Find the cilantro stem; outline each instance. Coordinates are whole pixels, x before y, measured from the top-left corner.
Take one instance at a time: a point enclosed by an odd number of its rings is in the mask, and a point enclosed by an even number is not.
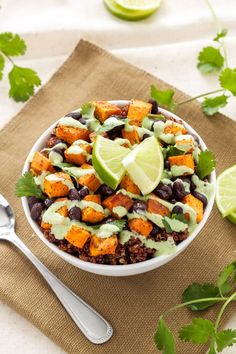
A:
[[[225,91],[225,89],[219,89],[212,91],[198,95],[189,99],[182,101],[178,103],[177,102],[177,107],[184,104],[188,103],[197,99],[203,97],[213,94],[220,92]]]
[[[220,33],[222,30],[222,26],[220,21],[214,9],[210,0],[205,0],[212,14],[212,15],[217,27],[217,31]],[[228,67],[228,63],[227,52],[224,40],[222,37],[221,42],[221,43],[223,51],[225,62],[225,66]]]
[[[12,58],[8,55],[1,51],[0,52],[0,53],[8,59],[12,64],[14,67],[15,64]]]
[[[215,324],[215,330],[216,332],[219,325],[220,321],[225,309],[232,300],[236,300],[236,292],[234,292],[227,300],[223,305],[221,308],[221,309],[217,317]]]
[[[218,301],[216,302],[226,301],[226,302],[231,298],[225,297],[213,297],[211,298],[206,298],[193,300],[180,304],[177,305],[165,311],[162,316],[166,315],[171,312],[175,310],[192,304],[204,302],[209,301]],[[235,297],[235,294],[234,295]]]

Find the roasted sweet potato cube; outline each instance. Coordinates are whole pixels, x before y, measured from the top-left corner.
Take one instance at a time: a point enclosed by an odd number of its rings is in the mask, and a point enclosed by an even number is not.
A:
[[[81,144],[79,145],[73,145],[67,149],[66,149],[64,153],[66,160],[70,163],[78,165],[81,165],[85,163],[87,158],[87,153],[91,153],[92,148],[90,145],[86,144]],[[80,149],[84,150],[80,152]],[[73,146],[73,150],[71,149]],[[78,149],[77,147],[78,146]]]
[[[50,230],[51,228],[51,224],[47,223],[46,223],[42,221],[41,224],[41,228],[43,228],[45,230]]]
[[[101,238],[94,235],[91,238],[89,249],[89,252],[91,256],[97,256],[109,254],[115,254],[116,248],[118,244],[117,236],[115,235],[113,235],[107,238]]]
[[[136,184],[134,183],[129,175],[125,175],[122,179],[120,184],[120,188],[122,188],[134,194],[140,195],[141,194],[140,190]]]
[[[68,232],[65,237],[66,240],[74,246],[78,248],[83,248],[83,247],[91,235],[90,232],[82,228],[75,225],[72,225],[72,226]]]
[[[83,200],[88,201],[90,201],[101,205],[101,199],[100,195],[95,195],[96,194],[92,195],[88,195],[83,198]]]
[[[78,180],[79,184],[83,186],[87,186],[91,191],[96,192],[96,190],[100,187],[101,183],[94,173],[88,173],[78,178]],[[90,167],[91,169],[91,166]]]
[[[93,133],[90,133],[89,137],[91,142],[95,142],[95,141],[97,137],[97,133],[95,132],[91,132]],[[108,134],[106,132],[102,132],[104,133],[98,134],[105,138],[109,137],[108,136]]]
[[[106,101],[96,101],[95,104],[95,117],[99,119],[102,123],[108,118],[113,115],[121,115],[121,109],[117,106],[113,104],[111,104]]]
[[[40,175],[42,172],[47,171],[53,172],[55,171],[52,165],[50,160],[40,152],[36,152],[32,160],[30,168],[34,175]]]
[[[143,118],[149,113],[151,112],[152,106],[150,103],[148,103],[138,100],[132,100],[129,106],[127,117],[129,118],[129,123],[132,125],[136,125],[141,126]]]
[[[82,221],[87,222],[93,223],[97,223],[101,221],[105,218],[105,214],[102,212],[96,210],[91,207],[84,207],[86,208],[82,209]]]
[[[122,136],[124,139],[128,139],[132,145],[140,143],[140,139],[137,131],[134,127],[131,131],[127,131],[124,129],[122,129]]]
[[[193,170],[194,170],[194,162],[193,158],[191,154],[185,154],[187,155],[172,156],[168,157],[169,163],[170,161],[170,166],[185,166]],[[187,172],[183,175],[192,174],[191,172]]]
[[[81,168],[84,169],[92,169],[93,167],[89,164],[85,163],[81,165]]]
[[[176,146],[179,150],[180,148],[180,151],[182,146],[187,144],[188,146],[189,144],[189,149],[186,151],[184,151],[189,153],[193,152],[194,148],[194,143],[192,139],[183,139],[176,141],[175,147]]]
[[[183,134],[187,134],[188,132],[185,127],[181,125],[177,125],[177,124],[173,122],[174,123],[172,123],[164,128],[164,133],[166,134],[170,133],[168,134],[178,135]]]
[[[67,217],[69,213],[68,210],[67,206],[64,206],[60,207],[60,208],[57,212],[61,215],[65,217]]]
[[[72,144],[77,140],[82,140],[89,141],[89,136],[90,132],[88,129],[84,128],[73,127],[61,125],[59,124],[56,129],[56,135],[58,138],[63,140],[70,144]]]
[[[73,184],[70,176],[67,174],[63,172],[57,172],[57,173],[46,176],[44,180],[44,192],[50,197],[48,198],[67,196],[69,192],[70,188],[69,187],[66,183],[67,183],[73,187]]]
[[[162,216],[166,216],[170,215],[170,212],[168,208],[160,203],[160,202],[154,199],[148,199],[147,204],[147,211],[151,213],[158,214]]]
[[[133,218],[128,221],[128,225],[131,231],[138,233],[146,237],[147,236],[149,235],[153,228],[153,227],[152,223],[148,220],[145,220],[141,218]]]
[[[114,194],[110,196],[103,201],[103,205],[104,207],[109,209],[112,213],[112,209],[118,206],[122,206],[128,210],[132,207],[133,203],[132,199],[128,196],[121,193],[117,193],[119,194]],[[118,218],[120,217],[117,214],[113,213],[114,216]]]
[[[196,214],[196,220],[198,224],[203,218],[203,204],[199,199],[195,198],[192,194],[189,194],[185,196],[182,201],[183,203],[188,205],[189,206],[193,209],[195,210]]]

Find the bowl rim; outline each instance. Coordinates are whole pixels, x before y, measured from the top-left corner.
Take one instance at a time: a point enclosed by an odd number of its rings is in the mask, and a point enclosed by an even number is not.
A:
[[[27,199],[27,197],[21,197],[24,212],[29,223],[35,233],[53,252],[71,264],[81,269],[94,273],[103,275],[120,276],[130,275],[142,273],[160,266],[163,265],[179,255],[197,236],[204,226],[212,210],[214,203],[216,188],[216,174],[215,170],[210,173],[210,181],[213,186],[213,191],[206,207],[202,220],[188,237],[188,238],[177,245],[175,253],[167,255],[161,255],[139,263],[123,265],[114,265],[100,264],[84,261],[59,249],[55,244],[49,242],[44,235],[39,226],[31,217]],[[53,129],[61,118],[60,118],[43,132],[38,138],[31,149],[26,159],[23,167],[22,174],[29,170],[30,159],[33,153],[37,151],[44,146],[47,139],[50,135]],[[198,138],[202,149],[206,151],[207,147],[200,135],[183,119],[173,113],[159,107],[159,112],[164,114],[165,116],[174,118],[178,121],[182,122],[189,132],[195,134]],[[108,102],[119,106],[123,106],[131,102],[128,100],[109,100]],[[80,108],[73,110],[73,112],[79,111]]]

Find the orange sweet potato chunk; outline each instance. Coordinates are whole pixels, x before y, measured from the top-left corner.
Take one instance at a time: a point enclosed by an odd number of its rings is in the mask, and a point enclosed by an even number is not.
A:
[[[53,172],[55,171],[49,159],[40,152],[36,152],[32,160],[30,168],[34,175],[40,175],[42,172],[47,171]]]
[[[83,129],[76,127],[72,127],[61,125],[59,124],[56,129],[56,135],[58,138],[63,140],[70,144],[72,144],[77,140],[82,140],[89,141],[89,136],[90,132],[87,128]]]
[[[170,133],[171,134],[177,135],[178,134],[187,134],[188,132],[185,128],[185,127],[181,125],[181,126],[178,125],[173,122],[173,123],[169,125],[164,128],[164,133],[166,134]]]
[[[94,173],[88,173],[78,178],[78,180],[79,184],[83,186],[87,186],[91,191],[96,192],[96,190],[100,187],[101,183],[97,177],[96,177]],[[88,164],[89,168],[86,168],[83,164],[82,168],[87,169],[91,168],[90,164],[89,166]]]
[[[140,195],[141,194],[140,190],[137,185],[133,182],[129,175],[125,175],[122,179],[120,184],[120,188],[122,188],[134,194]]]
[[[119,194],[114,194],[110,196],[103,201],[103,205],[104,207],[109,209],[112,213],[112,210],[114,207],[121,206],[125,207],[128,211],[130,209],[133,204],[133,203],[132,199],[128,196],[121,193],[117,193]],[[113,214],[114,216],[118,218],[118,216],[117,214]]]
[[[129,124],[134,125],[141,126],[143,118],[149,113],[151,112],[152,106],[150,103],[148,103],[138,100],[132,100],[129,106],[127,117],[129,118]]]
[[[141,218],[133,218],[128,221],[128,225],[131,231],[138,233],[146,237],[149,235],[153,228],[153,226],[151,222],[147,220],[145,220]]]
[[[185,154],[187,155],[172,156],[168,157],[169,163],[170,161],[170,166],[175,166],[173,165],[180,166],[185,166],[194,170],[194,162],[193,158],[191,154]],[[192,174],[187,172],[188,173],[184,173],[187,175],[188,174]]]
[[[120,115],[121,113],[121,109],[117,106],[113,104],[111,104],[106,101],[96,101],[95,104],[95,117],[99,119],[102,123],[108,118],[113,115]]]
[[[72,226],[68,232],[65,237],[66,240],[73,245],[78,248],[83,248],[83,247],[91,235],[89,231],[86,230],[75,225],[72,225]]]
[[[99,195],[95,195],[96,194],[92,195],[88,195],[83,198],[83,200],[88,201],[90,201],[101,205],[101,196]]]
[[[68,149],[70,148],[66,149],[64,153],[66,158],[67,162],[78,165],[81,165],[85,163],[86,161],[86,154],[80,153],[70,153]],[[86,153],[91,153],[92,149],[92,148],[90,145],[86,144],[80,144],[79,147],[83,149]]]
[[[50,198],[56,197],[60,197],[67,196],[69,192],[69,187],[63,183],[63,181],[52,180],[48,180],[46,175],[44,182],[44,191],[48,196]],[[62,178],[65,180],[72,182],[71,177],[67,174],[63,172],[58,172],[54,174],[56,176],[54,177]]]
[[[192,194],[189,194],[185,196],[182,201],[183,203],[188,205],[193,209],[195,210],[196,214],[196,220],[198,224],[203,218],[203,204],[199,199],[195,198]]]
[[[122,129],[122,136],[124,139],[128,139],[132,145],[137,144],[141,143],[140,142],[140,139],[137,131],[134,127],[133,130],[129,131],[125,131],[125,129]]]
[[[101,221],[105,218],[105,214],[102,212],[96,210],[91,207],[87,207],[83,209],[82,210],[82,221],[87,222],[93,223],[97,223]]]
[[[91,237],[91,240],[89,250],[91,256],[97,256],[109,254],[115,254],[116,248],[118,244],[117,236],[115,235],[113,235],[107,238],[100,238],[94,235],[94,236]]]
[[[90,132],[89,138],[91,142],[95,142],[95,141],[97,137],[97,133],[96,132],[92,132],[91,134]],[[109,137],[107,136],[109,135],[105,132],[102,133],[98,135],[100,135],[105,138]]]
[[[170,213],[169,209],[165,206],[160,203],[159,201],[152,199],[148,199],[147,204],[147,211],[151,213],[158,214],[162,216],[168,216]]]
[[[45,230],[50,230],[51,228],[51,224],[47,223],[46,223],[42,221],[41,224],[41,228],[43,228]]]

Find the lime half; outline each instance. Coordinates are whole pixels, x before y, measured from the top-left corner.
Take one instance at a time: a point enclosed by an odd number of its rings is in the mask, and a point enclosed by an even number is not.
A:
[[[219,176],[218,175],[217,181],[216,200],[217,206],[223,217],[227,216],[235,211],[236,207],[236,164],[222,172]]]
[[[123,19],[131,21],[137,21],[145,18],[151,15],[152,14],[159,8],[161,0],[146,0],[148,1],[140,0],[104,0],[104,3],[109,11],[116,16]]]
[[[121,180],[125,173],[125,170],[121,162],[122,160],[130,151],[129,149],[121,146],[114,141],[101,137],[103,136],[98,135],[93,148],[92,159],[93,166],[95,170],[104,183],[113,189],[116,189]]]
[[[227,216],[227,219],[231,221],[232,223],[236,224],[236,209],[235,211],[231,213],[231,214]]]
[[[145,195],[153,191],[159,183],[161,179],[163,171],[164,165],[163,155],[159,144],[156,138],[153,135],[152,137],[145,139],[142,143],[138,145],[124,158],[122,162],[125,168],[128,172],[130,176],[134,183],[138,186],[141,191],[143,195]]]

